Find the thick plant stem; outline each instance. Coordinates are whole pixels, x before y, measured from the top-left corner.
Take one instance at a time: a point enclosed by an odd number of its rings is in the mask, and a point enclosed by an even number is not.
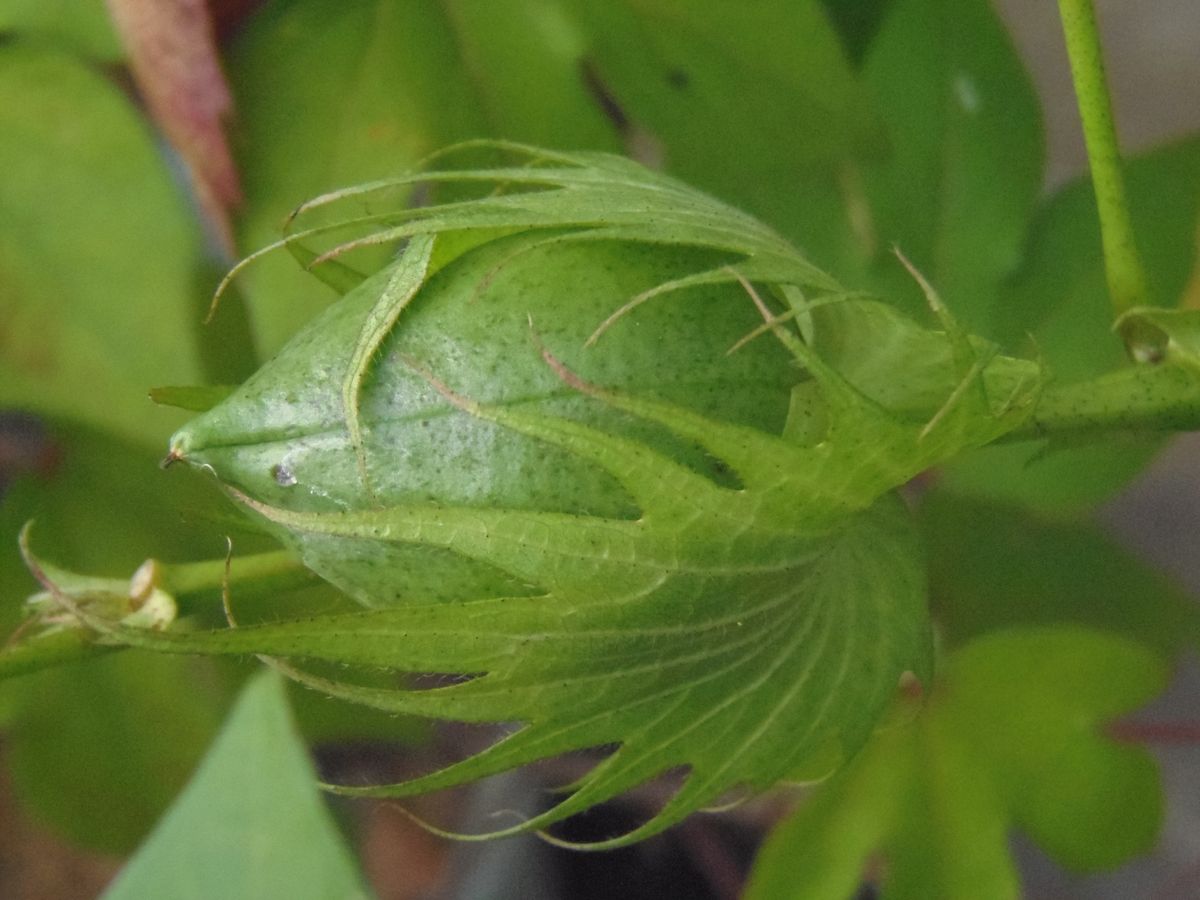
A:
[[[1048,436],[1089,435],[1094,436],[1119,432],[1167,433],[1200,429],[1200,379],[1193,370],[1183,366],[1165,365],[1127,367],[1088,381],[1047,386],[1040,397],[1032,415],[1023,425],[1006,435],[1004,440],[1017,440]]]
[[[1115,318],[1138,306],[1148,305],[1149,295],[1147,278],[1135,241],[1121,168],[1119,151],[1094,9],[1092,0],[1059,0],[1059,7],[1084,135],[1099,216],[1107,281]],[[1156,362],[1161,356],[1160,336],[1135,323],[1122,334],[1131,357],[1138,362]]]

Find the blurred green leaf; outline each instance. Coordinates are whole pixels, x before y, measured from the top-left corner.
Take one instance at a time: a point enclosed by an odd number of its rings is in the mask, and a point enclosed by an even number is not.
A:
[[[572,6],[587,25],[588,53],[585,70],[597,103],[605,103],[629,150],[653,164],[657,154],[666,170],[749,211],[777,229],[850,286],[864,287],[863,270],[871,253],[854,227],[854,207],[861,199],[852,158],[876,152],[883,135],[871,99],[846,56],[837,33],[819,1],[730,5],[714,0],[688,4],[674,0],[631,0],[602,4],[573,0]]]
[[[944,483],[953,490],[996,502],[1023,505],[1044,515],[1069,519],[1077,517],[1091,507],[1109,497],[1138,473],[1162,446],[1163,436],[1150,434],[1115,434],[1103,442],[1088,442],[1082,445],[1056,441],[1031,441],[986,447],[953,462],[944,472]]]
[[[1010,348],[1033,345],[1056,379],[1071,382],[1102,373],[1126,363],[1122,344],[1112,330],[1112,314],[1107,292],[1095,203],[1089,178],[1077,178],[1044,203],[1027,238],[1026,262],[993,311],[992,333]],[[1118,436],[1084,447],[1038,442],[987,447],[955,463],[946,472],[946,483],[955,489],[1060,515],[1079,511],[1105,499],[1134,476],[1162,444],[1160,436]],[[1151,282],[1155,303],[1174,306],[1184,289],[1196,254],[1195,233],[1200,202],[1200,138],[1194,137],[1133,160],[1127,167],[1128,187],[1135,230]]]
[[[212,408],[231,394],[236,388],[232,385],[209,385],[205,386],[169,386],[152,388],[148,393],[151,400],[157,404],[195,412],[202,412]]]
[[[682,3],[677,0],[631,0],[602,4],[557,0],[500,0],[490,3],[415,4],[381,0],[346,7],[328,0],[271,3],[253,22],[232,50],[230,74],[239,107],[238,145],[248,204],[241,233],[243,247],[250,250],[276,239],[286,215],[301,202],[326,191],[405,170],[428,153],[461,138],[496,136],[566,148],[664,150],[667,168],[754,211],[788,231],[841,254],[847,230],[833,224],[845,220],[833,172],[840,158],[875,134],[869,104],[818,1],[731,8],[721,2]],[[261,350],[270,353],[333,297],[284,258],[266,261],[246,273]]]
[[[242,248],[254,249],[278,239],[286,216],[302,202],[330,189],[395,174],[442,145],[489,132],[489,125],[458,53],[455,34],[440,4],[376,0],[348,5],[334,0],[272,2],[251,20],[229,53],[228,73],[239,114],[233,137],[247,203],[239,231]],[[268,356],[335,296],[308,276],[285,255],[250,270],[244,280],[261,355]]]
[[[361,746],[365,742],[415,745],[426,741],[433,735],[429,720],[386,712],[328,696],[293,682],[289,682],[289,701],[295,717],[297,728],[306,741],[316,746],[350,742]],[[364,673],[364,681],[373,687],[384,688],[397,686],[397,677],[390,673]]]
[[[731,5],[720,0],[625,0],[609,3],[572,2],[586,28],[593,91],[608,96],[629,128],[638,127],[661,144],[667,170],[783,228],[807,215],[805,196],[795,179],[819,171],[828,181],[843,158],[861,149],[877,133],[868,98],[846,58],[835,31],[818,0]]]
[[[1050,856],[1076,872],[1109,869],[1153,847],[1162,814],[1162,793],[1154,757],[1143,747],[1119,743],[1103,736],[1104,725],[1150,701],[1165,688],[1170,669],[1160,655],[1125,637],[1064,627],[998,632],[967,645],[947,663],[944,711],[948,726],[962,735],[975,756],[975,772],[988,771],[1014,825],[1034,839]]]
[[[16,790],[24,803],[44,821],[80,844],[112,852],[128,852],[141,840],[172,799],[213,734],[240,670],[182,658],[122,653],[122,657],[50,671],[0,684],[0,718]],[[92,428],[52,422],[38,438],[58,461],[53,473],[14,480],[0,504],[0,636],[8,636],[22,613],[21,600],[39,588],[20,559],[15,536],[25,521],[37,519],[36,540],[52,547],[56,557],[72,567],[127,578],[147,556],[173,561],[223,554],[224,505],[206,479],[179,467],[163,473],[154,454]],[[303,692],[304,731],[316,739],[417,740],[423,732],[415,721],[359,709],[353,718],[341,703]],[[279,615],[282,608],[295,616],[339,608],[328,586],[297,593],[291,584],[284,593],[277,590],[263,597],[243,586],[234,589],[233,600],[239,615],[252,621]],[[238,555],[270,543],[241,533],[239,522],[234,522]],[[215,591],[207,601],[215,612],[221,602]]]
[[[468,77],[488,134],[560,149],[591,149],[615,151],[621,149],[620,134],[590,89],[583,65],[588,49],[589,34],[567,0],[496,0],[486,3],[453,1],[443,4],[446,21],[452,32],[460,65]]]
[[[287,897],[291,900],[348,900],[368,897],[357,869],[320,798],[311,764],[291,722],[280,677],[265,671],[249,682],[206,758],[179,800],[105,894],[106,900],[245,898]]]
[[[131,438],[157,444],[180,416],[153,407],[145,393],[154,384],[195,383],[200,375],[193,333],[199,322],[194,285],[198,234],[145,125],[122,92],[89,68],[64,55],[16,43],[0,47],[0,257],[0,404],[70,416]]]
[[[954,496],[946,491],[934,491],[921,500],[920,516],[927,544],[934,615],[947,642],[954,647],[990,631],[1014,626],[1073,623],[1135,638],[1169,656],[1195,645],[1200,633],[1200,606],[1158,572],[1139,562],[1091,523],[1051,523],[1022,508]]]
[[[90,571],[129,573],[151,553],[189,556],[200,552],[205,535],[184,527],[178,508],[213,508],[212,494],[192,477],[159,473],[155,451],[180,415],[158,411],[146,398],[147,387],[164,380],[198,380],[202,374],[196,354],[201,302],[205,301],[196,227],[151,134],[122,90],[92,69],[62,53],[18,42],[0,47],[0,203],[5,211],[0,227],[0,406],[18,406],[56,417],[46,437],[45,455],[59,464],[12,486],[0,511],[0,621],[7,625],[34,584],[18,559],[15,536],[23,520],[37,516],[54,536],[59,557]],[[211,552],[220,553],[219,535],[210,530]]]
[[[746,900],[841,900],[853,894],[863,879],[876,880],[864,869],[872,850],[882,853],[882,896],[888,900],[944,900],[1017,898],[1021,892],[1007,846],[1008,831],[1021,828],[1064,866],[1086,871],[1110,868],[1153,845],[1161,814],[1160,789],[1154,759],[1143,749],[1116,744],[1098,734],[1099,725],[1151,699],[1165,684],[1168,668],[1149,649],[1126,639],[1073,627],[1003,630],[975,640],[950,656],[927,702],[912,721],[882,730],[845,771],[820,787],[768,838],[752,876]]]
[[[41,818],[80,843],[116,852],[130,850],[159,816],[212,735],[227,697],[223,670],[184,659],[122,654],[120,659],[107,659],[18,679],[0,686],[9,712],[5,738],[17,793]],[[155,453],[92,428],[51,421],[43,438],[59,461],[51,474],[16,479],[0,503],[0,632],[7,635],[21,614],[21,601],[39,588],[20,559],[16,537],[24,521],[37,519],[37,532],[65,565],[87,571],[127,578],[147,556],[182,560],[206,553],[217,557],[225,550],[221,536],[205,519],[218,502],[205,480],[183,470],[160,471]]]
[[[952,311],[974,332],[990,337],[991,316],[1002,284],[1017,269],[1042,176],[1042,141],[1039,106],[1031,84],[1005,30],[988,0],[895,0],[890,7],[864,61],[863,73],[887,127],[887,156],[864,166],[865,193],[879,254],[874,273],[878,289],[891,299],[906,297],[915,309],[924,302],[908,276],[885,251],[895,243],[934,285]]]
[[[21,37],[35,37],[92,58],[107,62],[119,60],[123,52],[108,15],[104,0],[0,0],[0,35],[7,33]]]
[[[76,843],[110,853],[127,853],[136,846],[173,799],[215,732],[229,691],[222,670],[205,661],[139,653],[123,653],[30,675],[12,683],[13,709],[6,731],[6,759],[18,798],[39,818]]]
[[[861,62],[878,30],[882,20],[893,0],[823,0],[828,16],[838,31],[849,56],[857,64]]]

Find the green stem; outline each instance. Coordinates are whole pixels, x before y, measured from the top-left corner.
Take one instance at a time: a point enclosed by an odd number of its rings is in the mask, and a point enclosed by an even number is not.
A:
[[[95,634],[80,628],[65,628],[33,637],[0,652],[0,680],[32,673],[50,667],[94,657],[125,648],[95,643]]]
[[[1092,0],[1059,0],[1059,6],[1083,130],[1098,210],[1107,280],[1115,319],[1133,308],[1149,304],[1148,281],[1136,244],[1124,186],[1118,144]],[[1136,361],[1158,361],[1162,351],[1157,335],[1134,323],[1122,334],[1131,357]]]
[[[1039,399],[1033,415],[1023,426],[1006,435],[1006,439],[1026,439],[1051,435],[1094,435],[1124,431],[1135,431],[1144,433],[1200,430],[1200,374],[1184,366],[1166,364],[1158,366],[1137,366],[1118,370],[1088,381],[1048,386]]]
[[[287,551],[274,551],[260,554],[231,558],[228,568],[228,583],[231,587],[239,584],[281,580],[292,586],[309,582],[315,577],[305,568],[295,555]],[[177,564],[161,564],[161,587],[178,598],[192,594],[221,589],[226,582],[226,560],[206,560],[205,561]]]

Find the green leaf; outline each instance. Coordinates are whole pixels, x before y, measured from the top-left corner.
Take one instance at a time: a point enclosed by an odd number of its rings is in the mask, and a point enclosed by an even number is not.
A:
[[[1042,145],[1039,108],[1032,86],[1004,28],[987,0],[896,0],[891,5],[864,59],[863,73],[886,123],[889,144],[885,158],[863,164],[865,197],[879,249],[897,244],[936,287],[952,310],[971,330],[988,335],[1000,289],[1020,263],[1026,231],[1042,179]],[[881,292],[898,302],[907,292],[911,310],[920,300],[897,267],[881,257],[875,273]]]
[[[521,721],[522,729],[469,761],[419,780],[364,792],[397,796],[456,784],[549,755],[610,743],[620,747],[554,809],[509,831],[540,828],[681,765],[690,777],[658,816],[611,846],[659,831],[739,785],[761,790],[834,745],[847,757],[866,739],[905,670],[927,676],[930,660],[921,562],[913,524],[891,491],[930,465],[1018,426],[1031,411],[1038,375],[962,334],[931,291],[928,297],[946,333],[928,333],[849,300],[837,284],[760,223],[702,194],[619,158],[486,144],[527,165],[425,173],[338,192],[300,209],[292,238],[316,263],[410,237],[405,252],[344,297],[231,397],[174,436],[171,456],[214,471],[238,501],[297,550],[308,565],[376,610],[206,632],[133,628],[57,595],[69,611],[113,641],[173,651],[246,653],[475,677],[436,691],[378,690],[287,671],[336,695],[399,711],[475,721]],[[862,335],[895,325],[895,342],[945,348],[927,372],[913,374],[915,402],[891,410],[865,395],[800,338],[830,303],[870,320]],[[479,197],[361,216],[364,197],[387,211],[386,200],[418,181],[479,186]],[[469,249],[428,272],[431,235]],[[990,399],[988,374],[996,363],[1007,380],[1001,397]],[[815,386],[815,404],[789,404],[789,389]]]
[[[856,63],[860,63],[879,28],[883,17],[893,0],[823,0],[828,16],[837,29],[849,55]]]
[[[149,389],[149,397],[156,404],[197,412],[207,411],[218,404],[232,393],[235,387],[230,385],[212,385],[210,386],[168,386]]]
[[[1005,630],[974,640],[949,657],[927,702],[912,721],[881,731],[848,768],[822,787],[773,832],[757,861],[747,900],[841,900],[857,889],[872,851],[883,854],[883,898],[1017,898],[1021,890],[1006,846],[1009,831],[1024,830],[1056,860],[1076,870],[1108,869],[1152,847],[1161,816],[1160,788],[1153,759],[1144,749],[1118,745],[1098,733],[1103,723],[1151,699],[1165,684],[1168,669],[1155,654],[1128,639],[1070,627]]]
[[[1091,523],[1062,523],[1049,521],[1020,507],[1006,506],[935,491],[923,498],[920,510],[928,554],[934,616],[947,642],[955,647],[985,632],[1018,625],[1072,623],[1132,637],[1168,656],[1194,646],[1200,634],[1200,615],[1194,602],[1160,573],[1137,561]]]
[[[111,24],[105,4],[100,0],[1,0],[0,5],[0,35],[39,39],[105,62],[113,62],[121,59],[123,51]]]
[[[591,36],[571,0],[500,0],[488,3],[454,3],[443,5],[445,21],[452,35],[458,67],[465,73],[482,119],[472,137],[491,135],[558,148],[616,151],[621,149],[621,134],[595,96],[584,69]]]
[[[392,747],[402,744],[414,747],[427,746],[436,736],[428,722],[417,718],[398,715],[329,696],[310,689],[296,682],[289,682],[289,704],[295,716],[297,728],[305,741],[318,749],[328,746],[336,748],[350,744],[360,746],[374,742]],[[367,677],[367,683],[382,687],[394,684],[394,677],[391,673],[381,672],[373,678]]]
[[[1108,722],[1143,705],[1164,690],[1170,669],[1157,654],[1125,638],[1065,628],[1038,631],[999,633],[966,646],[947,669],[946,680],[952,692],[946,701],[945,715],[969,742],[979,763],[993,773],[997,792],[1003,797],[1014,823],[1061,863],[1080,872],[1108,869],[1152,848],[1161,821],[1162,799],[1156,764],[1146,748],[1116,743],[1097,732]]]
[[[220,723],[220,711],[228,700],[225,672],[204,660],[172,658],[156,654],[124,653],[28,675],[7,688],[14,707],[6,729],[6,764],[21,804],[75,843],[108,853],[127,853],[138,844],[179,791]]]
[[[758,854],[747,889],[746,900],[814,900],[853,897],[861,884],[865,859],[900,825],[907,783],[916,764],[912,757],[915,749],[907,728],[881,730],[837,776],[814,789],[794,814],[775,828]]]
[[[319,900],[368,897],[359,873],[314,785],[312,765],[294,733],[281,680],[273,673],[262,673],[247,685],[221,733],[180,798],[104,896],[108,900],[141,898],[278,897]]]
[[[229,76],[239,114],[234,140],[246,198],[246,210],[238,231],[243,246],[258,247],[277,238],[281,221],[301,202],[326,190],[400,172],[440,146],[490,131],[458,53],[455,34],[440,4],[374,0],[348,6],[335,0],[274,2],[252,18],[230,51]],[[252,274],[245,283],[260,352],[265,358],[332,300],[330,291],[299,272],[291,261],[280,257]]]
[[[830,182],[841,161],[877,137],[877,125],[867,94],[849,64],[821,3],[811,0],[782,4],[761,3],[733,6],[717,0],[624,0],[603,4],[576,2],[567,4],[585,25],[588,69],[593,91],[606,100],[628,143],[637,140],[636,129],[659,145],[667,171],[744,207],[802,240],[818,230],[805,206],[807,181],[821,177]],[[790,229],[808,220],[799,236]]]
[[[122,91],[88,67],[64,55],[17,43],[0,46],[0,208],[0,323],[0,404],[74,417],[132,439],[155,443],[181,419],[151,406],[144,393],[150,384],[199,382],[200,374],[193,332],[200,319],[195,278],[199,249],[196,229],[159,156],[151,135]]]

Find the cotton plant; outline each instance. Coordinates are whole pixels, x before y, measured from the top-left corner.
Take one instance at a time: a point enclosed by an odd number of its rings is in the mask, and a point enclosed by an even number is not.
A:
[[[556,823],[674,772],[679,786],[640,826],[579,848],[616,848],[661,832],[691,815],[781,786],[818,785],[769,839],[749,888],[752,897],[841,897],[854,890],[866,860],[882,855],[888,896],[1015,896],[1020,887],[1004,841],[1009,827],[1026,828],[1053,856],[1079,868],[1104,868],[1147,848],[1157,824],[1156,773],[1145,751],[1110,741],[1099,729],[1161,691],[1168,667],[1156,649],[1078,623],[1020,623],[959,643],[934,617],[919,498],[931,471],[951,469],[976,451],[1050,438],[1077,447],[1131,431],[1151,434],[1194,428],[1200,416],[1196,312],[1151,306],[1120,187],[1103,82],[1091,76],[1088,4],[1062,3],[1095,170],[1115,334],[1131,361],[1085,379],[1063,380],[1030,340],[1020,353],[961,322],[936,280],[897,245],[882,257],[887,273],[868,289],[833,275],[761,219],[661,171],[612,153],[557,150],[490,138],[454,144],[400,174],[321,194],[289,215],[281,238],[237,264],[218,288],[209,316],[219,323],[230,292],[274,258],[288,257],[339,296],[239,386],[160,387],[155,399],[196,413],[169,440],[163,466],[200,472],[277,550],[243,553],[235,536],[224,559],[177,565],[150,560],[130,578],[75,573],[55,562],[54,536],[31,522],[19,536],[24,561],[41,586],[0,663],[0,674],[21,674],[60,661],[132,648],[174,655],[253,657],[305,688],[385,713],[504,726],[490,747],[444,768],[396,784],[323,784],[336,795],[398,799],[452,787],[578,750],[607,749],[542,812],[467,840],[536,832],[557,843]],[[321,611],[243,603],[244,597],[316,576],[340,598]],[[1191,641],[1196,622],[1182,613],[1175,640]],[[921,307],[877,289],[901,283]]]

